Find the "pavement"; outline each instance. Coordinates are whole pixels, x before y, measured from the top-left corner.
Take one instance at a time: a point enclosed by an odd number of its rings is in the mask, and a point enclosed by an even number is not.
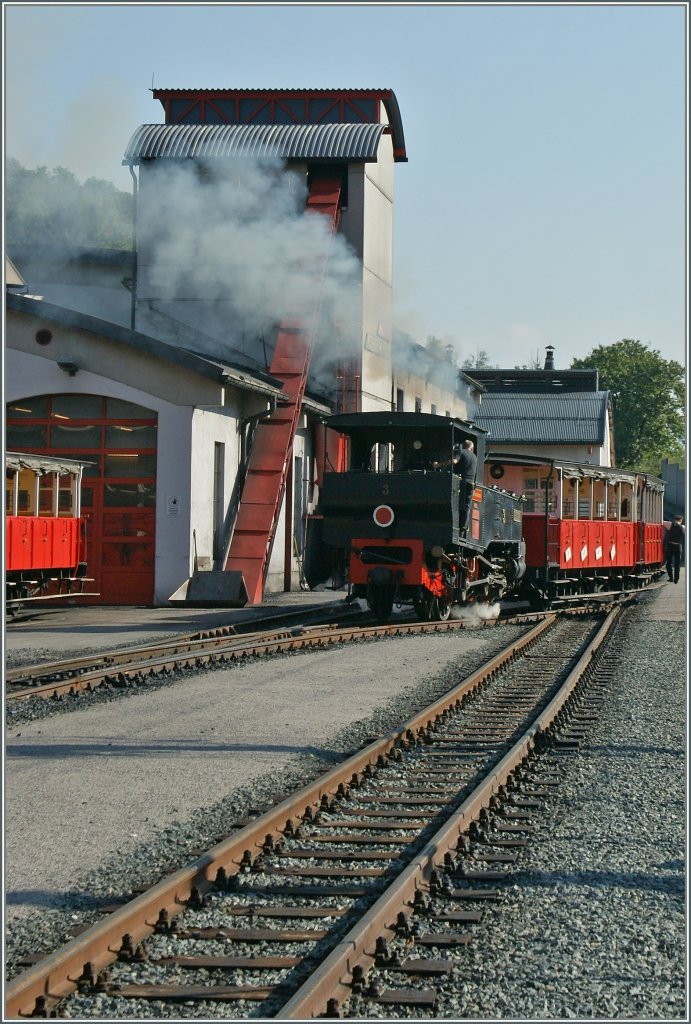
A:
[[[176,634],[183,634],[230,625],[245,625],[259,619],[302,612],[322,611],[330,606],[335,610],[343,609],[348,589],[344,586],[337,590],[321,588],[313,591],[300,590],[268,595],[262,604],[243,608],[199,608],[180,605],[156,608],[141,606],[80,606],[69,604],[48,607],[43,605],[25,606],[16,617],[5,623],[5,656],[8,663],[19,657],[25,662],[28,650],[36,651],[36,662],[65,653],[72,654],[82,646],[92,650],[102,646],[109,649],[156,642]]]
[[[678,584],[669,583],[665,574],[664,582],[657,593],[656,600],[649,605],[649,618],[656,621],[672,621],[681,622],[686,620],[687,594],[687,583],[685,567],[682,567]]]
[[[429,693],[424,677],[462,678],[469,656],[483,660],[499,642],[491,629],[391,638],[386,643],[330,647],[277,659],[258,659],[174,678],[165,687],[130,691],[114,702],[83,702],[66,712],[6,726],[4,786],[5,921],[9,928],[16,918],[60,905],[72,889],[88,889],[88,873],[101,867],[104,858],[122,860],[138,844],[156,842],[159,864],[169,828],[181,845],[190,831],[184,822],[203,820],[211,835],[235,821],[235,810],[218,811],[219,804],[245,788],[287,770],[311,773],[318,764],[333,764],[332,740],[345,728],[354,727],[356,736],[370,739],[404,715],[391,710],[391,701],[404,700],[405,717],[412,713],[409,691]],[[168,632],[172,625],[189,628],[190,621],[146,609],[138,614],[160,620]],[[135,609],[108,634],[122,642],[137,623]],[[61,627],[71,650],[81,629],[74,625]],[[42,643],[45,636],[34,623],[34,640]],[[55,627],[49,641],[61,640],[60,627]],[[102,630],[102,608],[93,627]],[[140,624],[141,636],[151,628],[148,621]],[[195,612],[191,621],[198,625],[201,617]]]

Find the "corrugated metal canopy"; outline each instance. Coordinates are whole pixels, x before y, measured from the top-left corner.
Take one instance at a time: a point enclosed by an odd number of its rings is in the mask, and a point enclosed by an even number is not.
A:
[[[266,125],[224,125],[210,124],[162,125],[140,125],[130,140],[123,160],[123,164],[135,164],[147,159],[219,158],[244,157],[272,157],[281,159],[368,162],[375,161],[381,135],[389,130],[384,124]]]
[[[80,468],[89,465],[93,465],[93,462],[58,457],[33,455],[24,453],[5,452],[5,469],[17,471],[26,468],[41,474],[55,472],[62,474],[76,474]]]
[[[552,443],[575,444],[604,444],[609,391],[570,393],[556,395],[513,393],[488,393],[483,396],[475,422],[489,432],[489,442],[548,444]]]

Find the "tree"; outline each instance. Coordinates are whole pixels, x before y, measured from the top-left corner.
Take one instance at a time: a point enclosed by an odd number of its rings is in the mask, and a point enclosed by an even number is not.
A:
[[[478,349],[475,355],[471,355],[464,360],[461,365],[462,369],[467,370],[489,368],[496,368],[496,364],[494,365],[490,363],[490,359],[488,353],[484,350]]]
[[[82,186],[71,171],[61,166],[50,171],[44,166],[29,170],[15,159],[8,158],[6,172],[6,246],[11,251],[14,246],[28,246],[51,250],[130,249],[132,244],[132,198],[129,193],[118,190],[111,182],[90,177]]]
[[[613,409],[614,439],[617,464],[623,468],[643,470],[659,475],[662,459],[666,458],[673,462],[683,462],[685,429],[685,383],[684,368],[674,360],[665,360],[660,353],[637,340],[624,339],[607,346],[599,346],[583,359],[573,360],[571,369],[598,368],[600,389],[610,391]]]
[[[543,368],[543,363],[541,362],[539,349],[532,353],[528,362],[520,365],[516,364],[513,369],[522,370],[539,370]]]

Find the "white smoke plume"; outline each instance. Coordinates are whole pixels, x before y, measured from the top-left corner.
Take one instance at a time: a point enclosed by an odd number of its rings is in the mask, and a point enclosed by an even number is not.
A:
[[[456,620],[462,621],[467,628],[479,628],[483,622],[488,621],[496,620],[500,614],[501,608],[499,603],[490,604],[486,602],[480,602],[464,606],[453,605],[451,611],[451,617]]]
[[[152,309],[189,323],[191,317],[201,331],[232,343],[237,337],[267,338],[279,322],[299,319],[309,330],[318,306],[321,312],[314,348],[332,355],[336,337],[341,348],[359,337],[362,269],[358,260],[341,235],[330,236],[328,217],[306,213],[307,184],[303,176],[285,169],[280,161],[245,159],[176,163],[163,160],[142,169],[139,224],[139,301],[146,300]]]

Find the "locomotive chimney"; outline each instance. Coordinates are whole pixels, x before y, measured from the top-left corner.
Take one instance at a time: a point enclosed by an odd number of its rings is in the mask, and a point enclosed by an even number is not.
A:
[[[551,344],[546,347],[546,355],[544,365],[544,370],[555,370],[554,355],[554,348]]]

